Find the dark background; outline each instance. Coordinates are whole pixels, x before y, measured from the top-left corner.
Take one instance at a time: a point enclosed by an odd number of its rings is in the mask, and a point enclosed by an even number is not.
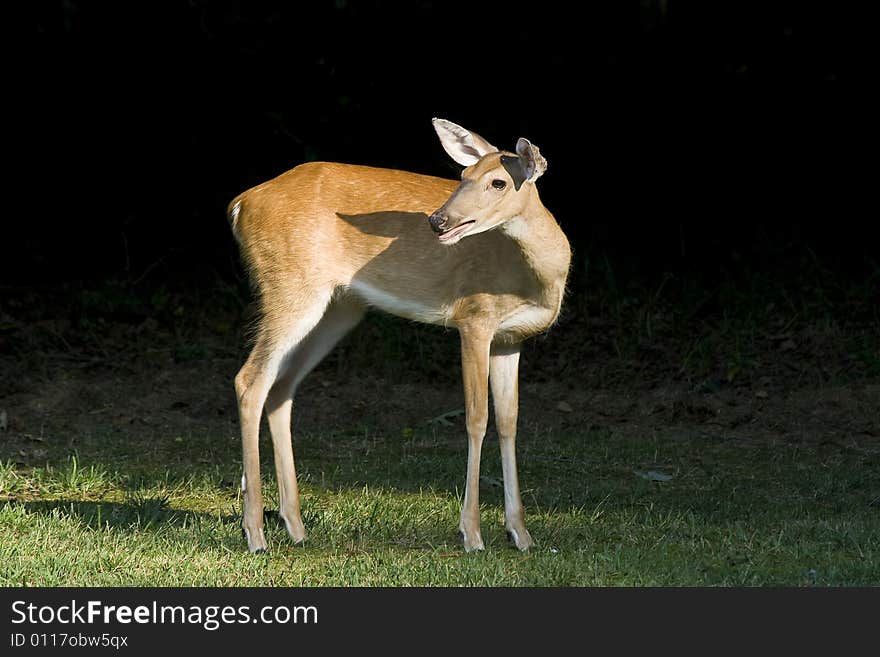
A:
[[[223,210],[234,194],[307,160],[322,159],[395,167],[439,175],[457,175],[432,131],[430,117],[441,116],[475,130],[500,147],[509,148],[523,135],[540,147],[550,166],[540,185],[543,198],[572,240],[578,261],[607,256],[633,276],[685,271],[716,279],[738,268],[796,273],[807,256],[839,274],[860,277],[878,267],[870,186],[869,112],[860,95],[866,79],[858,70],[856,19],[831,6],[803,9],[735,3],[640,2],[639,11],[622,3],[532,3],[527,10],[508,3],[386,2],[381,1],[112,3],[105,5],[70,0],[27,4],[22,45],[9,62],[10,139],[21,147],[9,153],[15,172],[5,220],[2,283],[21,284],[115,277],[134,279],[241,275]]]
[[[89,2],[6,3],[24,14],[6,18],[4,184],[0,254],[0,422],[0,458],[17,480],[12,492],[33,517],[60,512],[90,527],[109,494],[116,528],[153,531],[188,519],[165,494],[198,479],[234,492],[238,479],[238,416],[232,382],[247,355],[257,318],[224,211],[235,194],[308,160],[325,158],[456,177],[458,170],[439,145],[429,119],[443,116],[508,149],[523,135],[540,147],[550,166],[539,183],[542,198],[569,236],[576,253],[561,314],[552,330],[525,343],[520,366],[519,444],[527,509],[589,509],[630,520],[643,516],[665,536],[645,551],[626,534],[638,557],[695,537],[665,529],[675,514],[737,524],[745,542],[726,542],[688,570],[696,581],[814,584],[870,580],[880,432],[880,268],[874,197],[877,74],[862,47],[876,41],[873,23],[839,4],[761,3],[745,0],[531,3],[337,0],[324,2]],[[458,338],[453,331],[372,312],[303,383],[293,420],[298,462],[313,490],[454,490],[462,471],[465,428]],[[613,553],[606,565],[627,581],[644,581],[642,562],[621,560],[620,529],[549,520],[540,540],[581,555],[585,541]],[[352,555],[371,548],[360,520],[330,541]],[[761,521],[781,501],[796,523],[762,542]],[[500,462],[483,456],[485,502],[500,505]],[[71,492],[80,472],[97,486],[58,500],[53,471]],[[448,556],[446,528],[424,539]],[[223,504],[224,522],[237,522],[235,495]],[[643,480],[653,472],[674,472],[677,484]],[[263,443],[264,473],[271,473],[271,448]],[[313,505],[308,524],[326,515]]]

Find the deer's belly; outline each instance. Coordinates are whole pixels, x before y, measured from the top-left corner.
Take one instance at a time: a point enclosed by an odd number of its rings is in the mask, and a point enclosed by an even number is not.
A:
[[[379,289],[361,281],[353,281],[348,289],[368,305],[397,316],[423,323],[445,325],[449,323],[449,316],[448,309],[427,304],[384,290]]]

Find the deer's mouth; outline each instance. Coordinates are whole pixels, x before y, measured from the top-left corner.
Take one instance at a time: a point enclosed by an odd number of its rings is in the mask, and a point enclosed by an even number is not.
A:
[[[475,220],[467,220],[448,230],[445,230],[438,234],[438,240],[445,243],[459,238],[470,229],[470,228],[475,222]]]

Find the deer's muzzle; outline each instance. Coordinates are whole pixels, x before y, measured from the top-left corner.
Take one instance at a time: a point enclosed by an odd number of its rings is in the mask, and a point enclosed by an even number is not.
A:
[[[447,223],[448,217],[444,214],[439,212],[435,212],[428,217],[428,221],[432,231],[439,234],[443,231]]]

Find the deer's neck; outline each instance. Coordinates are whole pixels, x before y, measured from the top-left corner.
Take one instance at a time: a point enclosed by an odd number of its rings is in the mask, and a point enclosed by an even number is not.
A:
[[[539,286],[541,298],[538,302],[549,307],[560,307],[571,260],[570,246],[567,239],[551,214],[542,204],[535,193],[522,213],[504,224],[503,230],[518,246],[526,262],[534,274]]]

